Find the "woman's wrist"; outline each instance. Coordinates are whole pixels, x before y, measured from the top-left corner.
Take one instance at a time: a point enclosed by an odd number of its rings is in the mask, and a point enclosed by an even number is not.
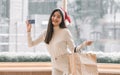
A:
[[[31,32],[31,30],[27,30],[27,32]]]
[[[82,46],[84,47],[87,46],[87,41],[83,42]]]
[[[80,50],[86,46],[86,43],[84,41],[83,43],[78,46],[77,45],[76,52],[78,51],[82,51]]]

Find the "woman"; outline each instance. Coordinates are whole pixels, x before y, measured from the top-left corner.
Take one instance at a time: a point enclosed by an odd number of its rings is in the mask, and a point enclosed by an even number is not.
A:
[[[56,8],[58,9],[53,10],[53,12],[52,12],[50,17],[49,20],[47,31],[44,31],[39,37],[39,38],[34,41],[32,41],[31,34],[31,28],[32,28],[29,22],[28,21],[26,22],[27,26],[28,40],[28,45],[31,47],[36,45],[43,41],[45,42],[49,53],[50,53],[52,62],[52,75],[64,75],[62,74],[68,75],[69,73],[69,66],[68,62],[69,64],[68,54],[70,54],[70,50],[73,54],[74,52],[74,48],[77,51],[81,49],[83,47],[89,45],[91,45],[92,41],[86,41],[79,45],[80,46],[75,47],[74,40],[73,42],[72,36],[70,32],[67,28],[65,24],[65,20],[69,20],[67,21],[71,22],[69,17],[67,13],[61,8]]]

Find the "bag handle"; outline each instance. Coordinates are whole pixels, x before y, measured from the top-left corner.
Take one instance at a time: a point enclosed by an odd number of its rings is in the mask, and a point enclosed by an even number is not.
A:
[[[76,46],[74,49],[74,53],[78,52],[76,50]]]
[[[81,50],[77,50],[77,45],[74,49],[74,53],[76,53],[80,52],[81,54]]]

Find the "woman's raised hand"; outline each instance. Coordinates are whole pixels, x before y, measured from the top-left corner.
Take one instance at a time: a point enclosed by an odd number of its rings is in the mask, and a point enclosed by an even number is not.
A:
[[[28,20],[26,21],[27,31],[27,32],[31,32],[32,25],[30,24]]]
[[[92,41],[86,41],[83,43],[87,46],[89,46],[94,42]]]

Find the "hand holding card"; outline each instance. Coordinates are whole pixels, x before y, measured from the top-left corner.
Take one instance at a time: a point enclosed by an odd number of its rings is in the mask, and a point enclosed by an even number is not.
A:
[[[29,23],[31,24],[35,24],[35,20],[33,18],[32,20],[28,20]]]

